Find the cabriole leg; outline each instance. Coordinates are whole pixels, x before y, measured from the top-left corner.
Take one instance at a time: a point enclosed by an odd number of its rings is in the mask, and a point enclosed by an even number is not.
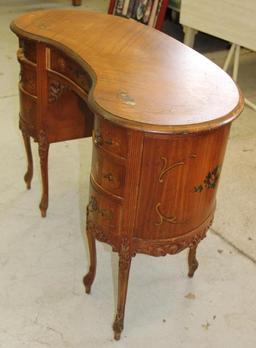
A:
[[[198,267],[198,262],[196,258],[196,254],[197,244],[190,247],[188,257],[188,262],[189,270],[188,275],[189,277],[193,277],[194,273]]]
[[[42,217],[45,217],[48,206],[48,160],[49,144],[47,140],[47,138],[44,132],[42,130],[39,135],[38,143],[39,147],[39,153],[41,170],[42,184],[42,197],[40,202],[39,207],[40,208]]]
[[[83,282],[85,286],[85,290],[88,295],[91,291],[91,287],[94,280],[95,279],[96,269],[97,260],[96,255],[96,246],[95,239],[91,232],[87,231],[87,236],[89,249],[90,257],[90,264],[89,271],[85,277],[83,278]]]
[[[27,170],[24,176],[24,180],[28,189],[32,188],[31,187],[31,183],[33,175],[33,161],[31,148],[30,137],[26,132],[22,131],[22,134],[24,142],[26,152],[27,160]]]
[[[125,312],[125,306],[127,293],[128,283],[129,273],[131,261],[131,255],[128,254],[124,252],[124,253],[120,252],[119,255],[119,265],[118,288],[118,292],[117,311],[115,320],[113,324],[114,336],[115,340],[119,340],[123,329],[124,316]]]

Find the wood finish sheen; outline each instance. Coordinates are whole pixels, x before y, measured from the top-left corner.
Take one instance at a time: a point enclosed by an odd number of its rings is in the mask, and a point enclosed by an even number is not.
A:
[[[44,186],[41,204],[42,213],[46,211],[48,198],[47,156],[50,142],[93,135],[93,151],[86,228],[90,253],[90,268],[83,280],[86,292],[90,293],[96,272],[96,239],[109,244],[119,255],[118,295],[116,317],[113,325],[115,339],[119,339],[123,329],[129,272],[132,258],[138,253],[160,256],[177,253],[188,247],[188,276],[192,277],[198,266],[196,255],[197,246],[204,237],[213,220],[216,203],[216,193],[218,185],[231,123],[243,109],[243,100],[234,82],[219,68],[202,56],[174,40],[155,30],[129,20],[100,14],[62,10],[53,10],[27,14],[17,19],[11,25],[13,31],[24,40],[28,40],[23,49],[22,68],[26,76],[31,77],[37,87],[35,96],[33,86],[23,77],[20,84],[21,105],[20,124],[28,157],[28,168],[25,178],[28,188],[32,179],[33,165],[28,134],[38,140]]]
[[[158,31],[131,20],[105,14],[68,10],[51,10],[30,13],[20,17],[11,23],[11,28],[18,34],[34,39],[38,39],[61,49],[83,66],[84,70],[88,72],[93,80],[94,85],[90,92],[89,99],[90,107],[114,122],[134,128],[162,132],[192,132],[216,127],[235,118],[242,108],[242,100],[235,84],[221,69],[196,52],[164,34]],[[79,32],[79,40],[76,39]],[[211,108],[209,113],[209,104]]]

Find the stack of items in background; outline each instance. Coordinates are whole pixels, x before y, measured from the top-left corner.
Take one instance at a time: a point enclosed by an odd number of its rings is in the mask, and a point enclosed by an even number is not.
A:
[[[134,19],[142,23],[156,28],[161,29],[168,4],[168,0],[111,0],[108,13],[112,14],[125,17]]]

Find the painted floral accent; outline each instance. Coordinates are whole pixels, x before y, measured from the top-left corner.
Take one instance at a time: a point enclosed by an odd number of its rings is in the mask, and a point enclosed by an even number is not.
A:
[[[217,183],[219,178],[221,169],[221,165],[217,165],[214,169],[207,174],[203,182],[203,184],[198,185],[194,187],[194,192],[201,192],[205,189],[215,189]]]
[[[194,192],[201,192],[203,190],[203,186],[201,185],[196,186],[194,188]]]

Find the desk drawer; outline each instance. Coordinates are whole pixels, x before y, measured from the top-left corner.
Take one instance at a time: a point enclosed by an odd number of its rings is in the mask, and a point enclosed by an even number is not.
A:
[[[20,101],[20,117],[22,120],[24,124],[26,124],[29,129],[33,128],[34,130],[36,121],[37,105],[37,98],[27,93],[23,90],[21,86],[19,87]]]
[[[51,48],[50,51],[50,69],[57,72],[70,79],[74,82],[80,87],[87,93],[88,93],[91,85],[91,80],[88,74],[75,62],[66,56],[55,49]]]
[[[20,48],[22,51],[26,59],[34,63],[38,62],[37,61],[36,47],[36,43],[33,41],[25,39],[20,39],[19,44]]]
[[[88,208],[88,215],[87,222],[93,229],[96,235],[100,240],[105,239],[105,240],[110,239],[114,236],[119,235],[120,224],[121,214],[121,203],[117,200],[112,198],[108,195],[103,193],[91,179],[90,188],[90,192]]]
[[[123,194],[125,182],[125,165],[120,164],[120,160],[116,159],[94,146],[93,151],[92,163],[92,167],[91,174],[93,178],[99,186],[113,194],[123,197]]]
[[[19,59],[20,65],[20,85],[24,91],[29,92],[27,93],[34,95],[35,97],[37,93],[36,90],[37,84],[36,86],[37,81],[36,76],[36,70],[35,66],[32,65],[23,60]]]
[[[93,135],[93,142],[95,146],[120,157],[126,158],[128,153],[128,137],[127,130],[121,127],[109,122],[101,117],[97,115],[95,118],[95,123]]]

